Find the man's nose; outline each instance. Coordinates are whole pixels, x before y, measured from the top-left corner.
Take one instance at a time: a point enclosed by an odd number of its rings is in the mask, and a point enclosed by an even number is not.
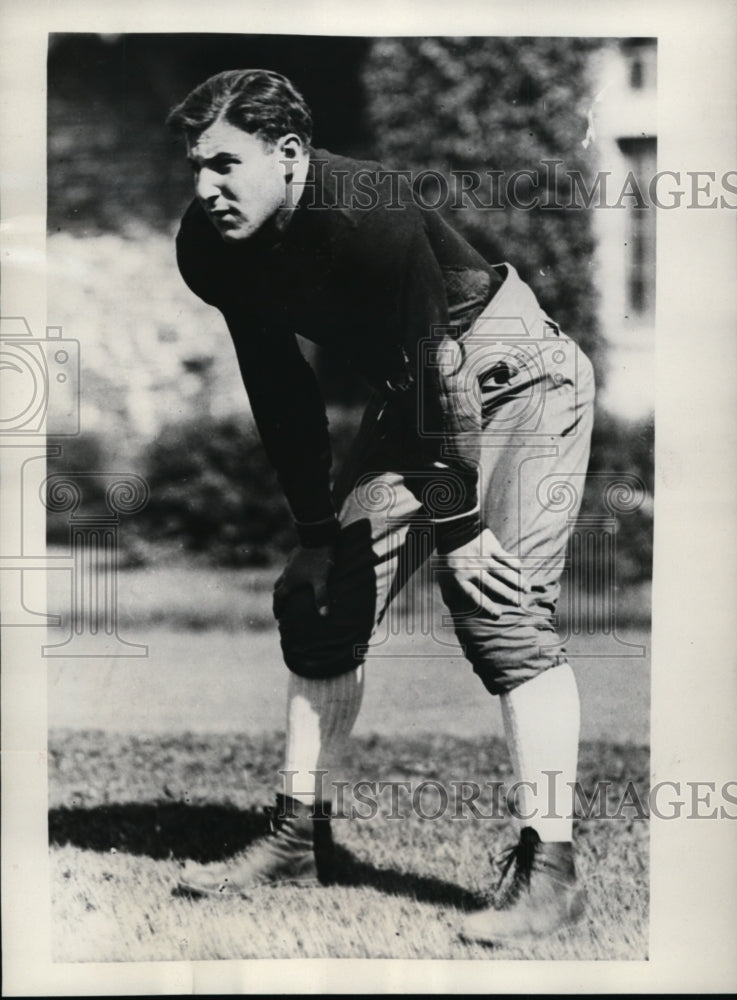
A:
[[[197,196],[201,201],[206,202],[212,200],[218,196],[220,190],[217,181],[217,175],[212,171],[204,169],[199,172],[195,185],[195,191]]]

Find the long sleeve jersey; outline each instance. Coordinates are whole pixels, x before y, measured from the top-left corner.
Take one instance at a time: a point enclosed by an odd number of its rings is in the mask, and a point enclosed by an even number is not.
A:
[[[184,280],[199,297],[221,310],[229,328],[254,417],[268,456],[275,468],[298,529],[324,522],[326,535],[308,533],[312,544],[323,543],[336,521],[330,486],[331,454],[325,406],[315,374],[301,353],[296,333],[343,357],[375,388],[401,403],[408,421],[424,424],[416,436],[418,466],[428,471],[449,469],[464,486],[456,515],[465,515],[477,508],[477,414],[471,412],[454,384],[452,367],[435,361],[437,353],[426,348],[432,337],[439,346],[445,336],[451,341],[470,325],[492,297],[500,281],[495,270],[443,220],[439,213],[420,206],[410,187],[376,163],[340,157],[323,150],[311,150],[306,186],[288,224],[275,244],[255,236],[241,243],[225,244],[196,200],[186,209],[177,238],[177,260]]]

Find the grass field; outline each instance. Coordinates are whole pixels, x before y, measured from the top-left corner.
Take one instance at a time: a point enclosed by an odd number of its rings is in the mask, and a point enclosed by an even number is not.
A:
[[[218,570],[148,568],[121,574],[121,631],[131,640],[151,642],[152,658],[107,665],[59,663],[50,668],[49,709],[79,697],[88,701],[74,726],[52,728],[48,739],[54,960],[88,962],[270,958],[457,958],[644,959],[647,955],[648,897],[648,822],[626,807],[618,819],[580,819],[576,821],[577,862],[589,895],[582,923],[547,941],[522,947],[490,947],[466,944],[456,935],[463,913],[487,903],[497,877],[489,859],[515,839],[509,816],[484,820],[449,808],[438,819],[423,819],[400,797],[401,821],[390,818],[391,800],[382,796],[374,818],[333,821],[337,853],[334,881],[324,888],[267,890],[250,900],[194,901],[171,894],[184,860],[215,861],[239,851],[266,828],[261,806],[271,802],[274,775],[281,762],[283,734],[279,723],[257,724],[258,709],[252,708],[253,725],[229,732],[207,730],[209,700],[223,707],[244,671],[231,645],[241,641],[263,657],[273,656],[268,590],[272,574],[224,573]],[[424,702],[417,687],[427,669],[420,658],[406,666],[410,688],[399,701],[390,658],[375,662],[379,683],[364,713],[374,731],[360,729],[341,768],[345,778],[410,781],[412,790],[425,779],[450,788],[458,781],[511,781],[507,751],[499,737],[479,732],[478,681],[471,676],[467,689],[444,669],[445,685],[423,684]],[[645,802],[649,767],[647,747],[631,740],[588,738],[582,744],[579,778],[589,799],[597,782],[610,781],[607,802],[619,803],[629,780]],[[595,717],[587,732],[612,734],[626,709],[624,700],[588,704]],[[203,724],[185,733],[177,714],[187,703]],[[58,581],[48,604],[64,608],[64,590]],[[442,704],[460,694],[455,725]],[[256,702],[265,677],[257,674],[247,697]],[[259,662],[283,683],[283,666]],[[476,707],[475,724],[464,731],[464,712]],[[641,622],[630,634],[644,640],[648,633]],[[614,663],[612,691],[625,669]],[[182,664],[209,651],[209,662]],[[188,685],[199,669],[199,687]]]
[[[335,883],[323,888],[264,890],[251,900],[192,901],[172,895],[180,863],[189,858],[201,861],[222,859],[246,846],[266,825],[258,804],[270,802],[269,788],[280,757],[282,738],[174,737],[164,739],[125,737],[90,731],[52,734],[50,745],[50,826],[55,960],[114,961],[274,958],[441,958],[644,959],[647,954],[648,869],[648,823],[625,808],[620,819],[577,820],[578,866],[588,890],[586,914],[581,924],[544,942],[521,947],[491,947],[465,944],[456,935],[463,912],[482,906],[495,879],[489,859],[514,839],[509,818],[479,819],[450,808],[437,819],[422,819],[399,799],[400,820],[389,818],[391,803],[381,797],[375,819],[335,819],[333,825],[338,846]],[[421,740],[356,739],[345,763],[346,774],[410,781],[414,790],[420,782],[511,780],[506,752],[500,740],[485,744],[439,735]],[[596,781],[608,778],[611,805],[620,801],[627,781],[634,779],[641,799],[647,794],[648,753],[641,748],[589,743],[582,748],[580,780],[590,798]],[[422,805],[426,815],[439,811],[437,798]]]

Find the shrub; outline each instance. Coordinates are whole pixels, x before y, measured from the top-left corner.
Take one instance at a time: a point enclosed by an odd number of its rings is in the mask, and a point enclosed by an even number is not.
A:
[[[47,476],[67,474],[71,477],[80,473],[85,473],[84,496],[84,513],[88,515],[104,514],[107,509],[105,503],[106,484],[101,474],[106,470],[106,452],[104,440],[93,432],[84,432],[75,437],[63,438],[49,438],[50,453],[47,462]],[[47,544],[58,545],[68,545],[70,530],[70,512],[47,511],[46,522],[46,536]]]
[[[635,422],[620,420],[602,411],[596,417],[592,439],[592,449],[588,480],[582,506],[582,515],[611,518],[611,513],[604,503],[601,474],[608,480],[614,481],[619,473],[637,477],[644,487],[642,503],[634,511],[616,515],[616,580],[620,585],[638,583],[651,579],[653,558],[654,424],[652,417]]]
[[[290,512],[253,423],[236,417],[191,420],[166,427],[148,447],[143,457],[144,473],[151,490],[151,500],[138,519],[139,527],[150,535],[180,541],[189,552],[206,554],[210,561],[223,565],[268,565],[278,554],[289,550],[296,541]],[[349,414],[336,420],[331,429],[334,451],[338,459],[346,451],[355,423]]]
[[[164,427],[144,453],[144,473],[151,491],[150,502],[141,519],[140,527],[162,539],[177,539],[191,552],[207,552],[214,561],[226,565],[250,564],[257,565],[268,562],[271,550],[280,547],[289,528],[289,516],[285,505],[279,499],[275,476],[268,466],[255,430],[235,417],[223,419],[192,420]]]

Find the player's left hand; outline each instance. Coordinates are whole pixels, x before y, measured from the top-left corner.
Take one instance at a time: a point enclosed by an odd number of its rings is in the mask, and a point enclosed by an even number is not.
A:
[[[273,609],[276,617],[280,616],[286,602],[294,591],[307,587],[312,591],[318,613],[323,617],[329,614],[328,578],[333,567],[333,547],[329,546],[309,547],[297,546],[291,553],[284,571],[277,580],[274,589]]]
[[[497,538],[489,529],[484,529],[477,537],[446,553],[439,554],[440,565],[439,570],[441,587],[447,592],[453,592],[456,599],[456,605],[471,613],[480,611],[496,619],[510,606],[519,606],[528,588],[518,559],[504,550]]]

